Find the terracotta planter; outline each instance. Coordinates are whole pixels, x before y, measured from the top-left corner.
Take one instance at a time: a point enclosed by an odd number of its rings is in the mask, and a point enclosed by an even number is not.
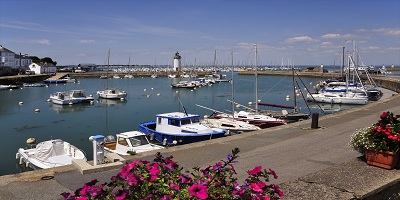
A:
[[[387,151],[378,151],[365,149],[365,154],[367,162],[367,164],[383,168],[388,169],[392,169],[396,167],[398,163],[399,159],[399,154],[394,154],[393,152]]]

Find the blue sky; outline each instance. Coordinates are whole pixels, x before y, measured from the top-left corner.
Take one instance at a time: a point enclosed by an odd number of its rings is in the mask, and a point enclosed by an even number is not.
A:
[[[400,0],[383,0],[379,1],[365,0],[251,0],[247,1],[231,0],[150,0],[146,1],[126,0],[71,0],[65,1],[43,0],[0,0],[0,44],[15,52],[40,57],[50,57],[60,65],[87,63],[107,64],[107,51],[111,50],[110,64],[128,64],[130,57],[130,64],[143,64],[156,65],[172,64],[174,53],[178,51],[181,55],[183,65],[204,65],[213,63],[215,50],[217,54],[217,62],[221,65],[230,65],[233,50],[235,65],[253,61],[253,46],[257,43],[258,55],[258,63],[262,65],[281,65],[283,59],[286,66],[288,61],[296,65],[338,65],[341,61],[340,54],[344,45],[350,50],[354,47],[350,41],[355,41],[362,61],[365,65],[400,65]]]

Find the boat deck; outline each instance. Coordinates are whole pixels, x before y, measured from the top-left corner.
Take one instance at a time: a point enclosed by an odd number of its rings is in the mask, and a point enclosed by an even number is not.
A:
[[[58,73],[54,76],[50,76],[52,77],[48,78],[48,80],[57,80],[65,77],[70,74],[68,73]]]

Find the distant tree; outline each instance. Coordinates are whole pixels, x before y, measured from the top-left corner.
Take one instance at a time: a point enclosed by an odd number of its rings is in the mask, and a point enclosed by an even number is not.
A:
[[[30,58],[31,58],[33,63],[38,63],[42,60],[37,57],[35,56],[30,56]]]
[[[43,62],[50,63],[55,65],[58,63],[54,61],[50,58],[48,57],[46,57],[40,60]]]

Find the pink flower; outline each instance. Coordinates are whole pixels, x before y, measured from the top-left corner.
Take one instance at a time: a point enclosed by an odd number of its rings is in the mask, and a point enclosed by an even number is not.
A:
[[[208,197],[207,191],[207,187],[202,185],[194,184],[189,188],[188,189],[189,193],[195,197],[201,199],[207,199]]]
[[[269,173],[273,175],[275,180],[276,179],[278,178],[278,177],[274,170],[270,169],[269,168]]]
[[[249,175],[256,175],[261,172],[262,167],[260,166],[256,166],[254,169],[248,172]]]
[[[151,176],[150,181],[151,182],[153,182],[159,177],[155,176]]]
[[[154,164],[151,168],[150,173],[151,175],[155,175],[159,172],[160,172],[159,168],[158,170],[159,164],[155,163],[157,164]]]
[[[250,188],[254,191],[257,192],[261,192],[259,193],[263,192],[262,188],[265,187],[265,183],[261,181],[258,182],[250,184]]]

